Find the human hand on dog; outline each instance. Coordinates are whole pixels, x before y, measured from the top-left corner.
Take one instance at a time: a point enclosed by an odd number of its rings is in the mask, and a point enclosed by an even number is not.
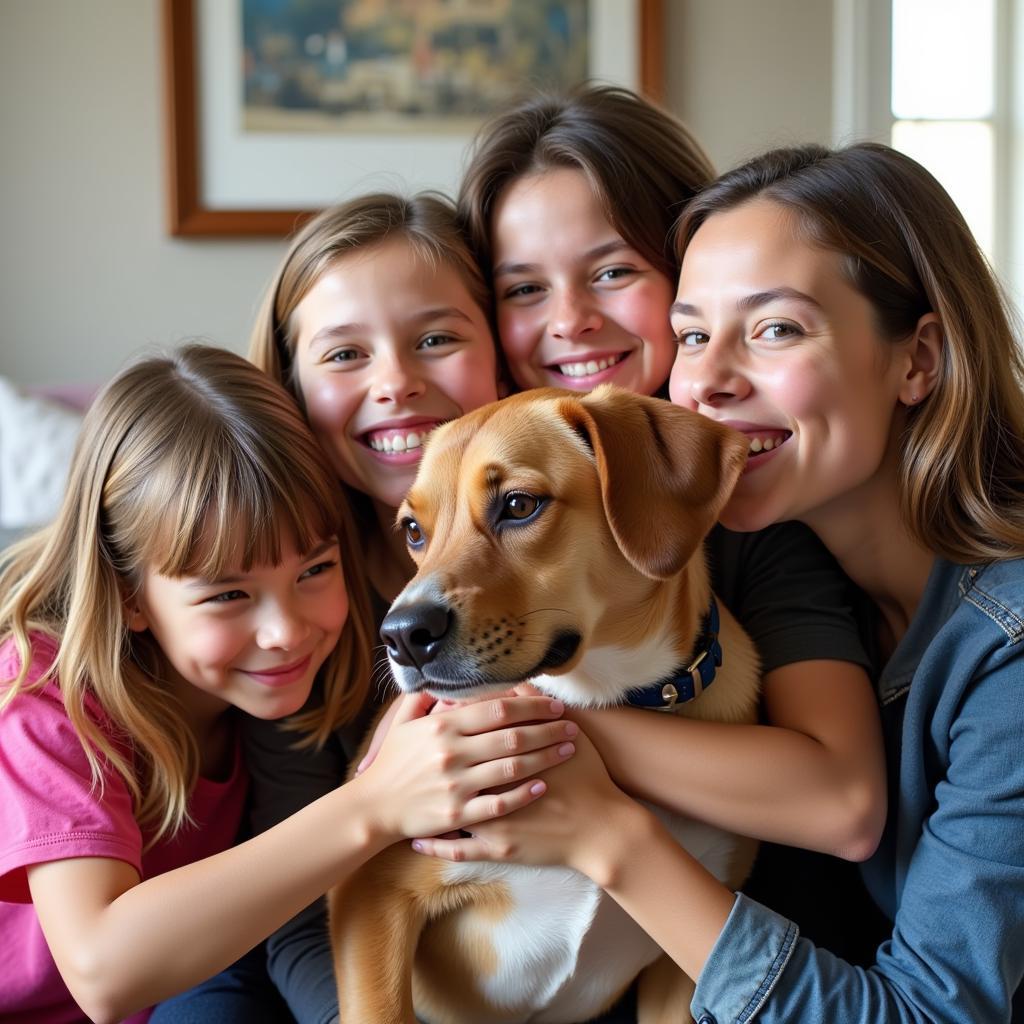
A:
[[[603,854],[604,847],[617,838],[613,822],[641,808],[612,781],[595,747],[582,732],[575,736],[576,754],[571,760],[547,772],[548,792],[544,800],[496,820],[485,821],[473,826],[471,836],[459,838],[440,837],[416,839],[412,846],[419,852],[452,861],[505,861],[523,864],[568,866],[591,876],[600,876],[608,860]]]
[[[572,757],[577,726],[561,718],[565,706],[549,697],[519,696],[497,698],[454,708],[441,715],[429,715],[434,699],[418,694],[397,699],[390,725],[374,759],[353,782],[369,794],[385,833],[395,839],[449,832],[520,809],[544,794],[547,785],[535,775]]]
[[[401,695],[394,700],[380,719],[364,755],[354,771],[359,776],[373,762],[394,721],[395,714],[405,698],[405,695]],[[441,713],[466,704],[491,698],[481,696],[474,701],[466,700],[459,702],[434,698],[426,693],[420,693],[420,697],[425,703],[427,714]],[[520,684],[508,691],[507,695],[526,695],[543,696],[541,691],[527,684]]]

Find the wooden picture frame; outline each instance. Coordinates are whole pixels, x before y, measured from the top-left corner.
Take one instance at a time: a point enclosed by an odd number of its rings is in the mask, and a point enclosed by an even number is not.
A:
[[[213,0],[163,0],[163,29],[166,88],[166,144],[168,159],[168,223],[170,234],[181,237],[228,236],[286,236],[317,211],[312,203],[280,204],[278,208],[264,208],[254,203],[226,203],[204,194],[204,159],[209,159],[202,135],[204,102],[198,34],[201,24],[199,5]],[[664,23],[663,0],[615,0],[627,17],[636,19],[636,25],[627,26],[637,39],[636,81],[626,83],[657,102],[663,98],[664,55]],[[296,134],[296,147],[303,145],[301,136]],[[217,4],[225,6],[229,0],[216,0]]]

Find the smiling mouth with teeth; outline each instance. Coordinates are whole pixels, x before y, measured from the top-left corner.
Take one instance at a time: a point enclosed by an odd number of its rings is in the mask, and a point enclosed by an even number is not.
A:
[[[416,450],[423,446],[432,431],[443,424],[439,423],[426,429],[404,431],[392,431],[375,435],[367,434],[364,439],[367,446],[377,452],[386,454],[403,453]]]
[[[791,435],[790,431],[776,433],[760,436],[749,436],[749,454],[753,455],[771,451],[782,445]]]
[[[616,355],[595,360],[591,360],[568,363],[553,364],[552,368],[556,369],[560,374],[566,377],[581,377],[590,376],[616,365],[626,358],[627,352]]]

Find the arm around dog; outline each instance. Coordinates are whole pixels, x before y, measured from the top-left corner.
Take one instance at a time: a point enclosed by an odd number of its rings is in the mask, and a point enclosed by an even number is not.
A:
[[[772,725],[747,725],[710,722],[628,708],[572,712],[598,746],[615,780],[633,795],[728,830],[760,839],[816,850],[856,861],[867,859],[875,849],[885,821],[884,767],[874,699],[861,669],[847,663],[814,661],[795,664],[769,673],[764,682],[764,702]]]
[[[884,825],[886,806],[884,766],[876,697],[865,669],[870,666],[855,613],[858,596],[830,554],[809,530],[793,522],[746,535],[716,528],[706,545],[714,590],[755,642],[764,672],[761,725],[724,725],[628,709],[573,712],[600,750],[615,780],[629,792],[723,828],[762,839],[829,853],[850,860],[864,860],[873,852]]]
[[[968,681],[952,680],[963,700],[945,702],[936,713],[949,746],[932,770],[944,780],[935,791],[917,771],[904,787],[905,806],[922,818],[906,834],[920,838],[896,860],[891,849],[879,867],[883,877],[903,876],[891,895],[897,901],[891,941],[881,946],[871,969],[852,965],[801,936],[795,923],[719,883],[670,836],[651,813],[613,786],[582,732],[576,758],[548,774],[551,786],[546,799],[510,817],[474,827],[474,839],[419,842],[422,851],[446,858],[565,864],[588,875],[619,903],[698,984],[691,1009],[696,1020],[783,1022],[835,1020],[859,1024],[1008,1020],[1024,962],[1021,940],[1024,903],[1024,834],[1019,827],[1024,775],[1019,759],[992,758],[992,750],[1012,750],[1024,725],[1024,704],[1006,698],[1018,689],[1019,657],[1014,644],[997,639]],[[936,653],[919,683],[932,694],[946,682],[949,646]],[[908,733],[916,746],[930,742],[932,721],[926,719]],[[957,896],[970,891],[974,897],[966,903]]]
[[[218,854],[143,881],[129,864],[108,858],[79,858],[40,864],[28,869],[30,893],[55,960],[76,1001],[97,1021],[113,1021],[179,992],[219,971],[383,848],[405,837],[457,828],[526,806],[545,790],[535,774],[571,756],[561,705],[545,697],[504,700],[500,709],[477,704],[458,717],[422,718],[422,701],[409,697],[397,714],[395,726],[372,766],[364,774],[319,799],[261,835]],[[526,779],[498,796],[481,792],[516,779]],[[516,733],[515,752],[510,754],[507,732]],[[435,771],[423,771],[424,762],[434,764]],[[261,879],[254,899],[253,878]]]
[[[454,861],[506,861],[535,865],[564,865],[580,871],[608,892],[692,978],[697,976],[728,917],[735,896],[680,847],[652,814],[618,788],[608,774],[594,745],[581,732],[577,738],[577,754],[571,761],[548,772],[550,787],[544,803],[473,827],[473,837],[456,839],[419,839],[412,844],[416,851]]]

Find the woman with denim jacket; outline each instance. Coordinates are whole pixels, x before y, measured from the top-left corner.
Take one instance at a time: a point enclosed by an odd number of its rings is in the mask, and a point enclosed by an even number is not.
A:
[[[871,967],[854,966],[815,946],[781,915],[720,885],[669,838],[649,813],[614,787],[593,748],[579,737],[574,761],[551,771],[546,799],[504,820],[476,827],[473,838],[417,841],[417,848],[444,857],[568,864],[590,875],[634,916],[697,984],[690,1008],[699,1024],[802,1022],[849,1024],[1024,1022],[1024,361],[997,283],[951,198],[920,164],[884,146],[863,144],[836,151],[815,147],[776,150],[724,175],[689,204],[676,235],[683,266],[671,320],[680,346],[671,381],[671,400],[738,428],[750,437],[750,461],[722,519],[727,527],[748,531],[793,518],[812,526],[864,593],[864,637],[876,656],[876,682],[886,737],[890,794],[887,828],[863,875],[874,898],[893,924]]]

